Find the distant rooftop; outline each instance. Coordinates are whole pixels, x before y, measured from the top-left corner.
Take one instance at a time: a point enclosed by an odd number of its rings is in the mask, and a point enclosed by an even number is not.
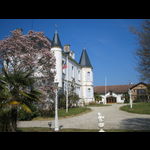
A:
[[[118,85],[106,86],[106,93],[110,91],[114,92],[115,93],[124,93],[128,91],[129,89],[130,88],[136,84],[132,84],[130,85]],[[94,92],[101,94],[104,94],[105,92],[105,86],[97,86],[95,87],[94,88]]]
[[[143,84],[143,85],[147,86],[150,84],[146,84],[142,82],[141,82],[137,84],[120,85],[116,85],[106,86],[106,92],[107,94],[110,90],[111,91],[115,93],[123,93],[128,92],[128,90],[133,88],[139,85],[139,84]],[[101,94],[105,94],[105,86],[95,86],[94,88],[94,92]]]

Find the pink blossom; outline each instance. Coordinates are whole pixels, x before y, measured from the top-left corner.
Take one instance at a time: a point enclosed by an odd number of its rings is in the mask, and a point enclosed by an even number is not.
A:
[[[38,66],[42,66],[42,69],[40,69],[46,80],[50,81],[46,87],[45,85],[44,89],[47,91],[52,91],[53,83],[55,74],[56,73],[51,70],[55,69],[55,58],[53,54],[50,50],[51,48],[51,44],[49,40],[45,36],[43,32],[41,32],[29,31],[25,36],[23,33],[21,29],[17,29],[13,31],[12,30],[10,36],[2,40],[0,40],[0,58],[7,61],[10,66],[11,63],[11,71],[18,69],[20,71],[33,71],[33,73]],[[41,56],[39,59],[38,56],[39,55]]]

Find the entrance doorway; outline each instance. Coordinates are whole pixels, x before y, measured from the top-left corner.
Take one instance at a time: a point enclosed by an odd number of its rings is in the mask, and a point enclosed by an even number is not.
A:
[[[116,102],[116,97],[110,96],[112,97],[107,97],[106,99],[108,104],[109,103],[116,103],[117,101]]]

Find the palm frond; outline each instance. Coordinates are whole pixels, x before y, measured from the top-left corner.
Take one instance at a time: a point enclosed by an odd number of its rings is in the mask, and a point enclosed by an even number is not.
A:
[[[34,71],[31,71],[25,74],[25,78],[31,77],[31,76],[33,72]]]
[[[29,94],[21,90],[18,92],[23,96],[30,99],[33,99]]]
[[[20,107],[25,111],[29,113],[32,113],[31,109],[25,104],[21,104]]]
[[[21,103],[15,100],[8,102],[8,104],[13,105],[20,105]]]
[[[8,88],[4,86],[1,86],[0,89],[1,87],[0,92],[0,100],[4,100],[6,101],[8,99],[12,96],[11,93],[10,93]],[[1,102],[2,101],[0,101],[0,102]]]
[[[34,89],[32,91],[31,89],[31,94],[37,95],[38,96],[42,95],[42,92],[38,90]]]

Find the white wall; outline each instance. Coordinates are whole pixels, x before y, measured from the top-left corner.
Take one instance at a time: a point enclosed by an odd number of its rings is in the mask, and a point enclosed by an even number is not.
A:
[[[116,97],[117,104],[118,103],[124,103],[124,99],[122,99],[123,94],[120,94],[112,93],[112,96],[115,97]],[[100,96],[102,97],[102,101],[104,104],[105,98],[106,98],[110,96],[111,96],[109,91],[106,95],[104,94],[100,94]]]
[[[90,101],[94,101],[94,97],[93,82],[93,73],[91,68],[82,68],[81,73],[81,78],[82,90],[81,88],[82,93],[81,93],[83,98],[84,98],[87,103],[92,102]],[[90,76],[89,74],[90,72]]]
[[[94,100],[94,96],[93,83],[93,72],[91,68],[81,68],[81,66],[77,65],[73,60],[72,62],[69,58],[68,63],[68,67],[62,71],[63,73],[63,80],[65,84],[66,87],[67,83],[66,85],[67,75],[67,68],[68,70],[68,80],[70,85],[70,81],[71,83],[74,78],[75,80],[76,92],[79,96],[81,99],[85,99],[83,100],[88,103],[89,102]],[[65,63],[66,59],[65,56],[64,55],[62,59]],[[90,92],[88,92],[88,89],[90,89]],[[90,74],[88,77],[89,72]],[[66,88],[67,87],[63,88],[66,89]],[[73,70],[72,68],[73,66]]]
[[[68,82],[70,85],[73,80],[74,78],[76,90],[75,88],[76,95],[77,93],[81,99],[82,98],[81,95],[81,79],[80,81],[81,77],[81,67],[74,62],[69,59],[68,62],[68,67],[65,69],[63,69],[63,80],[65,84],[65,88],[64,88],[66,91],[67,82],[66,84],[67,80],[67,68],[68,70]],[[62,61],[66,62],[66,64],[67,64],[66,60],[67,61],[65,57],[63,55]],[[73,66],[73,70],[72,68]]]

